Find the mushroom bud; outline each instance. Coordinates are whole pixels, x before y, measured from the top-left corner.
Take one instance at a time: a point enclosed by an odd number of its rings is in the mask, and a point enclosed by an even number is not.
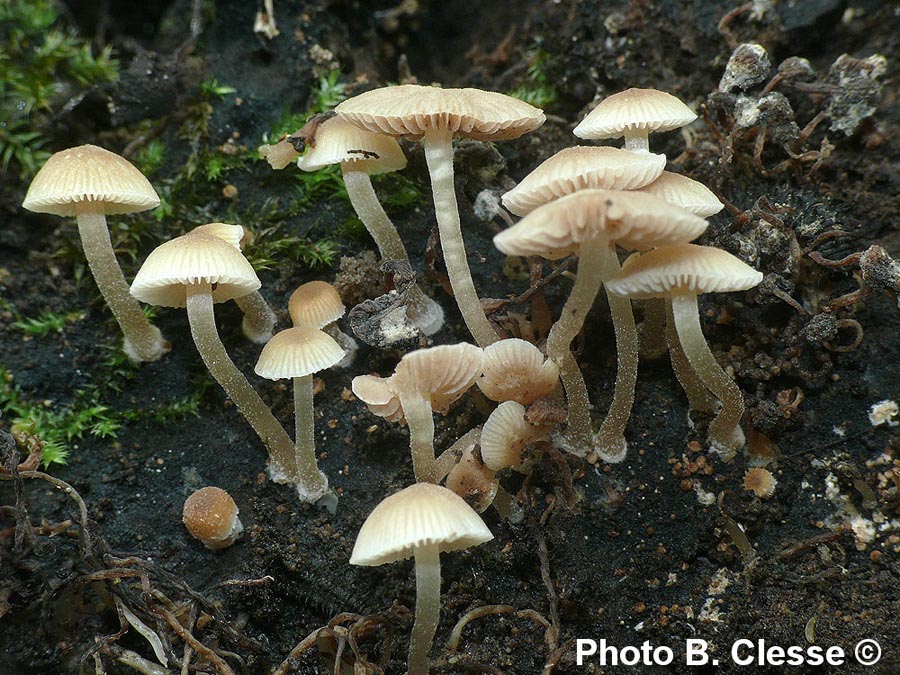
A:
[[[238,516],[238,507],[228,492],[218,487],[208,486],[195,491],[188,497],[183,506],[183,522],[190,534],[203,543],[208,549],[216,550],[228,547],[234,543],[243,530],[243,526]]]

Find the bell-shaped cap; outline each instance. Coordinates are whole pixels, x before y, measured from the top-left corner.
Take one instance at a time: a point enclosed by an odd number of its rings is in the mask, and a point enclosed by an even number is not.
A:
[[[747,290],[759,284],[764,275],[726,251],[717,248],[690,244],[682,244],[658,249],[630,257],[619,273],[606,284],[607,290],[617,295],[639,299],[659,297],[680,293],[701,294],[711,292],[727,292]]]
[[[148,256],[131,285],[131,295],[147,304],[171,307],[184,307],[186,303],[186,285],[207,283],[212,285],[212,297],[214,302],[222,302],[249,294],[259,289],[261,284],[251,264],[235,247],[218,237],[200,233],[190,233],[161,244]]]
[[[708,223],[702,218],[670,204],[655,196],[641,192],[582,190],[539,207],[513,226],[495,236],[493,241],[496,247],[505,254],[522,256],[537,255],[550,259],[558,259],[577,251],[581,243],[589,239],[604,237],[609,241],[629,250],[644,250],[693,240],[705,231]]]
[[[702,183],[677,173],[663,171],[661,175],[654,181],[640,188],[641,191],[654,195],[673,205],[677,206],[701,217],[706,218],[720,212],[724,206],[715,193]]]
[[[449,130],[454,136],[486,141],[514,139],[539,127],[545,120],[544,113],[539,109],[513,97],[498,93],[469,88],[457,89],[415,85],[411,84],[385,87],[365,92],[342,102],[335,109],[339,116],[355,125],[373,132],[414,140],[421,139],[427,131],[434,129]]]
[[[217,237],[225,241],[240,251],[243,247],[242,245],[247,234],[243,226],[238,225],[234,225],[218,222],[201,225],[195,228],[190,232],[195,233],[204,234]]]
[[[551,359],[546,359],[540,350],[530,342],[515,337],[495,342],[484,349],[482,373],[476,381],[477,386],[489,399],[500,402],[505,401],[516,401],[524,405],[529,405],[539,398],[546,396],[553,392],[558,382],[559,368]]]
[[[365,130],[339,117],[332,117],[321,124],[316,131],[315,145],[308,147],[306,151],[297,161],[298,167],[305,171],[314,171],[330,165],[346,163],[353,170],[365,171],[370,174],[377,174],[400,170],[406,166],[407,160],[399,144],[393,137]]]
[[[506,401],[498,406],[490,415],[483,426],[480,443],[482,459],[487,467],[496,472],[507,467],[519,468],[522,463],[522,452],[528,444],[546,436],[549,427],[532,425],[525,419],[526,411],[525,407],[515,401]]]
[[[24,208],[31,211],[69,217],[74,216],[79,212],[93,212],[108,215],[138,212],[156,208],[160,203],[159,197],[145,176],[126,159],[112,152],[93,145],[83,145],[58,152],[51,156],[33,179],[23,203]]]
[[[360,400],[364,402],[372,413],[389,421],[403,423],[405,419],[398,396],[392,387],[394,379],[368,375],[360,375],[353,378],[351,385],[351,390]]]
[[[311,326],[315,328],[321,328],[340,319],[345,314],[345,307],[337,290],[329,283],[322,281],[312,281],[303,284],[296,289],[289,298],[288,309],[293,324]]]
[[[653,89],[631,88],[607,97],[576,126],[573,133],[578,137],[586,139],[603,139],[616,138],[624,135],[626,131],[643,130],[650,132],[662,132],[686,126],[696,119],[697,115],[678,98],[670,94]]]
[[[273,380],[306,376],[331,367],[337,363],[344,357],[345,353],[333,338],[318,329],[307,326],[296,326],[276,333],[263,347],[255,367],[256,375]]]
[[[218,487],[208,486],[195,491],[188,497],[183,506],[183,522],[192,536],[201,541],[210,549],[218,549],[226,547],[234,541],[243,529],[242,525],[238,517],[239,510],[234,500],[228,492]]]
[[[666,164],[666,156],[659,154],[630,152],[619,148],[594,146],[575,146],[561,150],[543,162],[523,179],[517,186],[502,196],[502,204],[515,215],[523,216],[543,204],[583,189],[632,190],[640,188],[655,181],[663,171]]]
[[[350,560],[353,565],[376,566],[407,558],[415,554],[418,549],[435,548],[442,552],[454,551],[478,545],[493,539],[493,535],[480,517],[463,499],[447,488],[429,483],[417,483],[386,498],[375,507],[360,529]]]
[[[451,404],[464,394],[473,384],[482,371],[483,357],[483,349],[467,343],[460,343],[417,350],[404,355],[396,367],[392,380],[394,389],[401,398],[408,393],[419,393],[430,399],[432,410],[445,414]]]

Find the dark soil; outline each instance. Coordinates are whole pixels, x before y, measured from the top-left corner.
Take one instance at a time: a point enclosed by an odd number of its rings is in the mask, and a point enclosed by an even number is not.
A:
[[[877,401],[900,398],[900,314],[895,297],[881,291],[832,313],[842,330],[829,330],[826,303],[859,288],[853,268],[823,268],[808,253],[836,260],[877,243],[900,255],[898,55],[900,51],[900,16],[895,5],[872,0],[781,3],[758,18],[742,12],[721,32],[716,27],[733,2],[422,2],[415,13],[385,20],[392,2],[274,2],[281,35],[271,42],[252,33],[256,3],[235,0],[202,6],[203,31],[194,49],[186,49],[192,3],[176,0],[158,13],[135,3],[107,2],[106,37],[123,52],[122,82],[90,96],[118,103],[114,109],[88,101],[44,129],[53,150],[91,141],[121,151],[141,120],[176,115],[197,83],[212,76],[238,91],[214,106],[209,134],[220,145],[235,133],[252,148],[285,110],[304,111],[317,81],[308,51],[316,44],[334,53],[344,80],[362,87],[398,81],[401,55],[418,81],[507,91],[527,81],[526,53],[538,42],[549,55],[545,70],[558,95],[546,124],[534,134],[489,150],[469,144],[457,166],[466,241],[477,289],[497,299],[526,291],[528,281],[510,281],[489,239],[501,226],[477,221],[471,203],[484,188],[502,192],[551,153],[576,142],[570,131],[600,97],[631,86],[658,87],[698,107],[715,91],[733,45],[762,42],[775,66],[789,56],[805,56],[822,79],[839,55],[888,57],[878,109],[851,137],[820,124],[801,149],[818,150],[826,137],[835,149],[811,174],[812,161],[790,160],[780,143],[769,142],[761,157],[764,175],[753,162],[754,132],[735,136],[732,162],[721,163],[731,123],[712,98],[707,123],[650,140],[676,170],[706,182],[734,207],[714,217],[703,242],[729,248],[768,275],[759,290],[701,299],[707,338],[722,363],[732,368],[748,402],[745,428],[778,445],[775,496],[765,501],[742,489],[746,453],[727,464],[701,451],[705,421],[688,430],[686,401],[666,359],[641,362],[627,461],[611,467],[548,451],[532,477],[502,480],[525,507],[524,522],[510,525],[489,508],[483,515],[496,540],[443,558],[443,610],[433,652],[438,657],[455,623],[470,609],[493,604],[537,612],[559,630],[548,630],[524,613],[477,618],[464,631],[456,654],[443,658],[440,672],[539,673],[614,672],[681,672],[686,638],[707,638],[722,665],[691,672],[737,672],[727,654],[737,638],[801,645],[842,646],[851,656],[837,672],[900,673],[900,501],[895,428],[870,425],[867,409]],[[363,349],[350,369],[325,371],[316,401],[320,464],[342,496],[334,516],[297,503],[291,489],[265,480],[263,446],[215,385],[205,389],[199,417],[127,423],[112,440],[89,435],[73,441],[69,461],[49,471],[75,488],[87,504],[95,550],[83,558],[76,528],[16,545],[14,487],[0,485],[0,674],[94,673],[96,649],[108,673],[135,672],[112,658],[120,647],[154,660],[149,644],[133,630],[117,641],[116,592],[182,656],[184,643],[147,606],[166,604],[151,588],[214,616],[193,631],[202,642],[225,651],[235,672],[269,673],[303,638],[341,613],[380,614],[394,630],[387,673],[403,673],[415,593],[412,562],[363,569],[347,564],[356,533],[375,503],[413,481],[406,430],[375,417],[345,393],[356,373],[390,373],[399,353]],[[5,174],[0,191],[0,296],[24,317],[84,307],[88,315],[57,333],[32,338],[0,317],[0,363],[28,399],[54,407],[72,403],[74,392],[102,379],[118,339],[114,325],[77,258],[53,256],[74,234],[74,224],[20,210],[26,182]],[[175,347],[161,361],[132,369],[103,400],[115,410],[155,408],[189,396],[206,377],[181,311],[160,311],[156,322]],[[247,531],[235,546],[214,554],[190,537],[179,522],[183,500],[192,490],[212,483],[234,496]],[[585,327],[581,358],[598,418],[609,404],[616,365],[609,315],[599,303]],[[677,654],[670,668],[574,666],[573,638],[604,638],[612,645],[666,644]],[[291,430],[291,391],[251,375],[259,349],[241,337],[239,311],[230,303],[216,308],[228,352]],[[69,499],[40,480],[25,480],[22,498],[33,526],[78,518]],[[334,279],[335,271],[288,265],[261,273],[263,295],[281,311],[295,285],[314,278]],[[288,184],[260,162],[229,177],[246,204],[258,204]],[[436,421],[439,451],[485,417],[485,404],[473,394]],[[415,263],[421,266],[434,219],[428,203],[394,215]],[[344,206],[323,204],[290,221],[290,234],[321,233],[344,218]],[[198,222],[175,224],[141,246],[140,259],[165,238],[205,221],[228,220],[231,204],[220,198],[197,206]],[[827,95],[785,86],[801,128],[827,105]],[[434,277],[426,284],[450,317],[435,344],[468,339],[453,304]],[[851,655],[862,638],[877,638],[885,652],[878,665],[865,670]],[[385,629],[360,632],[360,648],[375,663],[384,653]],[[102,11],[71,1],[71,16],[89,35]],[[315,647],[294,662],[296,673],[327,672]],[[190,150],[172,126],[161,131],[175,163]],[[134,570],[144,575],[113,582],[85,576],[103,569]],[[358,255],[373,244],[337,234],[345,255]],[[728,533],[740,523],[756,554],[748,556]],[[568,284],[557,279],[547,294],[556,311]],[[411,174],[425,177],[421,150],[412,149]],[[852,320],[863,328],[863,340],[853,349]],[[141,261],[125,261],[128,278]]]

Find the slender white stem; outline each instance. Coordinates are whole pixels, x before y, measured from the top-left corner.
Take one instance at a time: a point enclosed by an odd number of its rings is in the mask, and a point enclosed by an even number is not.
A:
[[[83,248],[90,270],[103,297],[114,316],[125,338],[125,351],[135,361],[156,361],[168,348],[158,328],[149,322],[137,302],[130,294],[129,286],[124,277],[113,250],[105,217],[102,213],[93,213],[85,211],[90,206],[84,206],[85,212],[79,212],[76,217]]]
[[[666,314],[666,328],[665,332],[673,370],[688,399],[689,405],[689,420],[691,411],[706,412],[713,412],[717,406],[717,401],[694,371],[684,352],[676,332],[671,300],[667,298],[664,306]]]
[[[294,444],[261,398],[229,357],[219,337],[215,324],[211,286],[208,282],[186,286],[187,300],[187,313],[193,338],[201,357],[209,371],[253,428],[268,449],[270,455],[269,474],[275,482],[298,484],[301,480],[297,468]]]
[[[423,143],[432,184],[436,218],[439,230],[443,255],[455,299],[468,329],[479,346],[486,347],[499,339],[485,315],[471,276],[462,235],[454,181],[452,134],[448,129],[428,131],[423,138]]]
[[[415,391],[407,393],[404,389],[400,391],[399,398],[410,433],[410,446],[416,482],[424,482],[435,483],[434,422],[430,400],[421,394]]]
[[[667,352],[668,347],[666,337],[666,300],[662,298],[650,298],[643,301],[644,317],[641,334],[640,357],[647,359],[654,359],[659,358]]]
[[[625,150],[638,153],[649,153],[649,132],[645,129],[633,129],[624,131]]]
[[[234,300],[243,313],[242,330],[245,336],[256,344],[265,344],[272,337],[277,318],[275,313],[259,292],[259,290]]]
[[[326,475],[318,469],[315,448],[314,408],[313,399],[313,375],[293,378],[295,422],[295,435],[296,461],[299,479],[298,488],[304,501],[314,502],[328,491],[328,483]]]
[[[435,546],[425,546],[415,550],[416,590],[416,601],[415,620],[411,634],[408,658],[408,675],[428,675],[430,663],[429,655],[439,620],[441,599],[440,595],[441,575],[439,549]]]
[[[726,460],[730,460],[743,445],[745,440],[739,424],[744,411],[743,395],[736,384],[724,371],[715,359],[702,333],[696,295],[684,293],[672,296],[672,308],[675,326],[680,343],[689,362],[695,373],[706,386],[722,402],[722,409],[709,426],[708,437],[712,450],[722,455]]]

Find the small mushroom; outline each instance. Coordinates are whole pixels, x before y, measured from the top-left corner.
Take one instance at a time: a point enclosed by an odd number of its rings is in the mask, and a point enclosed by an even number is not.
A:
[[[496,342],[484,349],[484,356],[482,373],[475,382],[488,399],[499,402],[514,401],[526,405],[552,393],[558,384],[559,368],[552,360],[546,359],[539,349],[531,343],[518,338],[510,338]]]
[[[445,486],[464,499],[477,513],[483,513],[492,503],[500,488],[499,483],[495,478],[495,471],[487,467],[480,454],[476,452],[477,443],[464,445],[459,461],[451,469],[446,478]]]
[[[725,206],[712,191],[702,183],[677,173],[663,171],[656,180],[640,188],[640,191],[655,195],[668,203],[686,210],[703,218],[707,218],[720,212]]]
[[[320,329],[334,339],[345,353],[343,358],[336,367],[345,368],[351,365],[359,346],[355,339],[341,331],[336,322],[344,315],[346,309],[338,292],[330,283],[316,280],[300,285],[289,298],[288,309],[292,322],[296,326],[309,326]]]
[[[360,529],[350,560],[352,565],[375,566],[398,561],[413,556],[415,560],[416,586],[416,610],[408,657],[408,675],[428,675],[430,661],[429,654],[440,615],[440,553],[461,550],[490,541],[494,537],[477,513],[461,498],[449,489],[429,483],[418,483],[388,497],[378,504]]]
[[[748,469],[745,473],[742,484],[744,490],[753,492],[755,496],[762,498],[769,498],[774,494],[777,483],[777,481],[770,471],[764,468],[757,467]]]
[[[158,195],[145,177],[123,157],[95,145],[84,145],[58,152],[51,156],[32,181],[23,203],[25,210],[76,218],[85,255],[98,288],[116,319],[124,336],[124,351],[134,361],[155,361],[170,348],[157,327],[150,323],[135,300],[129,294],[129,288],[114,253],[106,221],[106,215],[134,213],[151,209],[160,205]]]
[[[214,550],[222,549],[232,545],[243,531],[243,526],[238,516],[239,512],[237,505],[229,493],[219,487],[210,486],[194,491],[183,504],[183,522],[190,534],[200,541],[208,548]]]
[[[481,436],[481,455],[485,465],[493,471],[499,471],[505,468],[512,468],[518,471],[523,471],[523,462],[522,453],[529,444],[546,437],[552,427],[532,424],[526,420],[526,407],[514,401],[506,401],[498,406],[490,415],[484,425]]]

